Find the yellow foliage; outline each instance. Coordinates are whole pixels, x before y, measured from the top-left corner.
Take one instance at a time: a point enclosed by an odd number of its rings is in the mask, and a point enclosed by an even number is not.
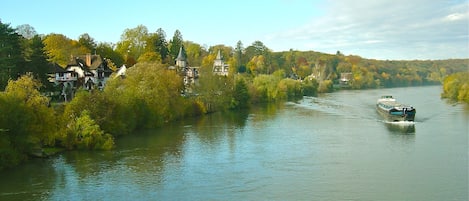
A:
[[[446,77],[443,82],[443,90],[442,97],[457,101],[462,101],[468,103],[469,103],[469,72],[460,72],[458,73],[452,74]]]

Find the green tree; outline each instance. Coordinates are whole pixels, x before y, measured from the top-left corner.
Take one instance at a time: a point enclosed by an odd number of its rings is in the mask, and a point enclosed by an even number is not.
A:
[[[277,86],[277,91],[278,89],[279,93],[278,99],[285,100],[296,100],[302,97],[303,96],[301,83],[297,80],[294,80],[289,78],[285,78],[281,80],[280,81]]]
[[[23,75],[16,81],[10,80],[6,88],[4,93],[0,93],[0,127],[0,149],[0,168],[8,166],[14,165],[26,159],[27,155],[31,153],[35,148],[39,148],[44,145],[53,145],[57,132],[57,125],[54,110],[48,106],[49,102],[48,98],[40,94],[39,89],[42,84],[29,75]]]
[[[173,62],[177,57],[179,52],[179,51],[183,44],[183,38],[181,32],[178,30],[176,30],[172,38],[172,40],[170,40],[170,47],[169,51]]]
[[[114,45],[110,43],[99,43],[96,48],[96,53],[104,58],[109,59],[118,67],[122,66],[124,63],[124,56],[115,50],[114,49]]]
[[[254,56],[264,55],[265,56],[270,52],[269,48],[268,48],[260,41],[254,41],[252,45],[249,46],[245,49],[247,57],[250,58]]]
[[[39,80],[42,84],[47,90],[51,90],[53,86],[51,84],[48,80],[48,73],[49,63],[47,60],[48,58],[44,50],[45,47],[41,38],[37,35],[33,36],[28,42],[31,52],[26,59],[27,61],[26,67],[27,71],[33,73],[34,77],[38,78]]]
[[[332,92],[333,90],[333,82],[330,80],[324,80],[319,83],[318,91],[319,93],[323,93]]]
[[[273,102],[277,100],[279,94],[278,85],[278,84],[282,78],[281,76],[276,75],[272,75],[260,74],[253,79],[252,89],[250,91],[250,95],[252,99],[253,102]]]
[[[162,62],[161,58],[159,54],[155,52],[146,52],[140,56],[137,61],[138,63],[147,62],[153,62],[160,63]]]
[[[24,73],[24,69],[23,68],[24,64],[24,60],[22,52],[21,41],[21,36],[16,33],[15,29],[11,28],[9,24],[3,24],[0,20],[0,91],[4,89],[9,79],[17,79],[18,75]]]
[[[247,108],[249,106],[249,102],[250,98],[249,91],[248,87],[244,78],[237,78],[235,84],[232,98],[230,108],[233,109]]]
[[[125,29],[121,36],[121,40],[117,44],[116,51],[122,55],[125,60],[125,64],[130,67],[134,65],[138,58],[145,52],[149,35],[147,27],[143,25],[138,25],[137,27],[130,29]]]
[[[207,112],[212,112],[227,109],[230,105],[232,94],[233,85],[233,81],[229,77],[214,75],[211,70],[212,70],[211,66],[207,67],[203,67],[200,69],[203,76],[199,77],[199,82],[195,89],[198,96],[198,100],[202,102],[205,106]]]
[[[83,33],[85,34],[80,35],[78,41],[78,42],[81,46],[86,48],[88,51],[88,53],[95,53],[96,51],[97,45],[93,38],[87,33]]]
[[[163,63],[167,63],[172,59],[167,56],[169,56],[168,43],[166,40],[166,35],[165,31],[161,28],[158,28],[156,32],[157,38],[154,45],[155,46],[155,50],[158,54],[159,53]]]
[[[107,97],[112,100],[116,100],[118,106],[124,106],[127,108],[131,108],[130,112],[135,114],[132,119],[133,123],[130,127],[139,128],[156,127],[166,122],[183,117],[185,109],[185,99],[180,95],[183,88],[182,78],[173,71],[167,70],[164,64],[153,63],[139,63],[127,70],[125,79],[116,79],[110,80],[104,91]],[[129,121],[128,116],[122,120]],[[123,114],[127,114],[125,110]]]
[[[312,78],[304,79],[302,83],[303,95],[308,96],[316,96],[318,91],[319,84],[316,79]]]
[[[242,73],[246,72],[246,65],[247,61],[245,59],[244,54],[244,50],[243,43],[240,41],[238,41],[235,48],[234,53],[234,57],[236,60],[236,64],[237,64],[235,73],[236,72],[238,72]]]
[[[108,150],[114,148],[114,141],[113,137],[109,134],[105,134],[103,130],[99,126],[90,116],[88,110],[83,110],[78,117],[74,117],[67,123],[66,127],[65,132],[62,133],[61,140],[63,146],[68,149],[97,149]]]

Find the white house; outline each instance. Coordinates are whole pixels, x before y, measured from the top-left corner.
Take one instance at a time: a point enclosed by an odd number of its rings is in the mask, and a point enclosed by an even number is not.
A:
[[[115,78],[118,77],[125,77],[127,68],[125,65],[125,64],[123,65],[118,69],[116,73]]]
[[[88,90],[97,89],[102,90],[113,71],[113,70],[108,67],[106,61],[98,55],[85,54],[87,55],[71,56],[71,57],[69,62],[65,68],[55,66],[54,69],[55,73],[51,74],[56,76],[50,76],[49,81],[61,86],[62,86],[62,95],[66,101],[68,96],[73,97],[74,92],[77,88],[82,87]]]
[[[227,76],[229,73],[229,65],[225,63],[222,57],[221,58],[221,53],[219,49],[215,60],[214,61],[213,69],[213,73],[218,75]]]

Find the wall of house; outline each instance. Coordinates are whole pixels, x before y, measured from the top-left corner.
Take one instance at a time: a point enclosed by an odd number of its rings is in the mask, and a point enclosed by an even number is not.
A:
[[[71,71],[75,71],[78,75],[79,78],[86,76],[84,74],[84,72],[80,67],[76,66],[72,66],[67,69],[67,70]]]

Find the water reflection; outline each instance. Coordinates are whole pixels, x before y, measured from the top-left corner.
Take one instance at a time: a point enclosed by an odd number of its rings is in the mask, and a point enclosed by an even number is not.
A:
[[[51,166],[49,160],[39,159],[34,159],[13,169],[7,169],[0,171],[0,177],[2,182],[0,182],[0,200],[46,200],[50,191],[49,191],[57,179],[56,177],[56,173]]]
[[[120,198],[128,197],[130,193],[136,196],[135,199],[140,200],[145,199],[149,192],[154,192],[149,188],[159,185],[164,182],[165,171],[180,166],[182,155],[182,148],[185,140],[183,132],[183,128],[179,125],[174,125],[170,124],[162,128],[149,131],[143,131],[137,132],[130,136],[121,137],[117,142],[117,149],[112,151],[75,151],[65,153],[54,159],[53,163],[56,181],[53,188],[52,193],[48,195],[48,199],[55,200],[80,200],[87,197],[91,200],[106,200],[106,192],[113,192],[113,197]],[[86,189],[80,188],[87,185]]]

